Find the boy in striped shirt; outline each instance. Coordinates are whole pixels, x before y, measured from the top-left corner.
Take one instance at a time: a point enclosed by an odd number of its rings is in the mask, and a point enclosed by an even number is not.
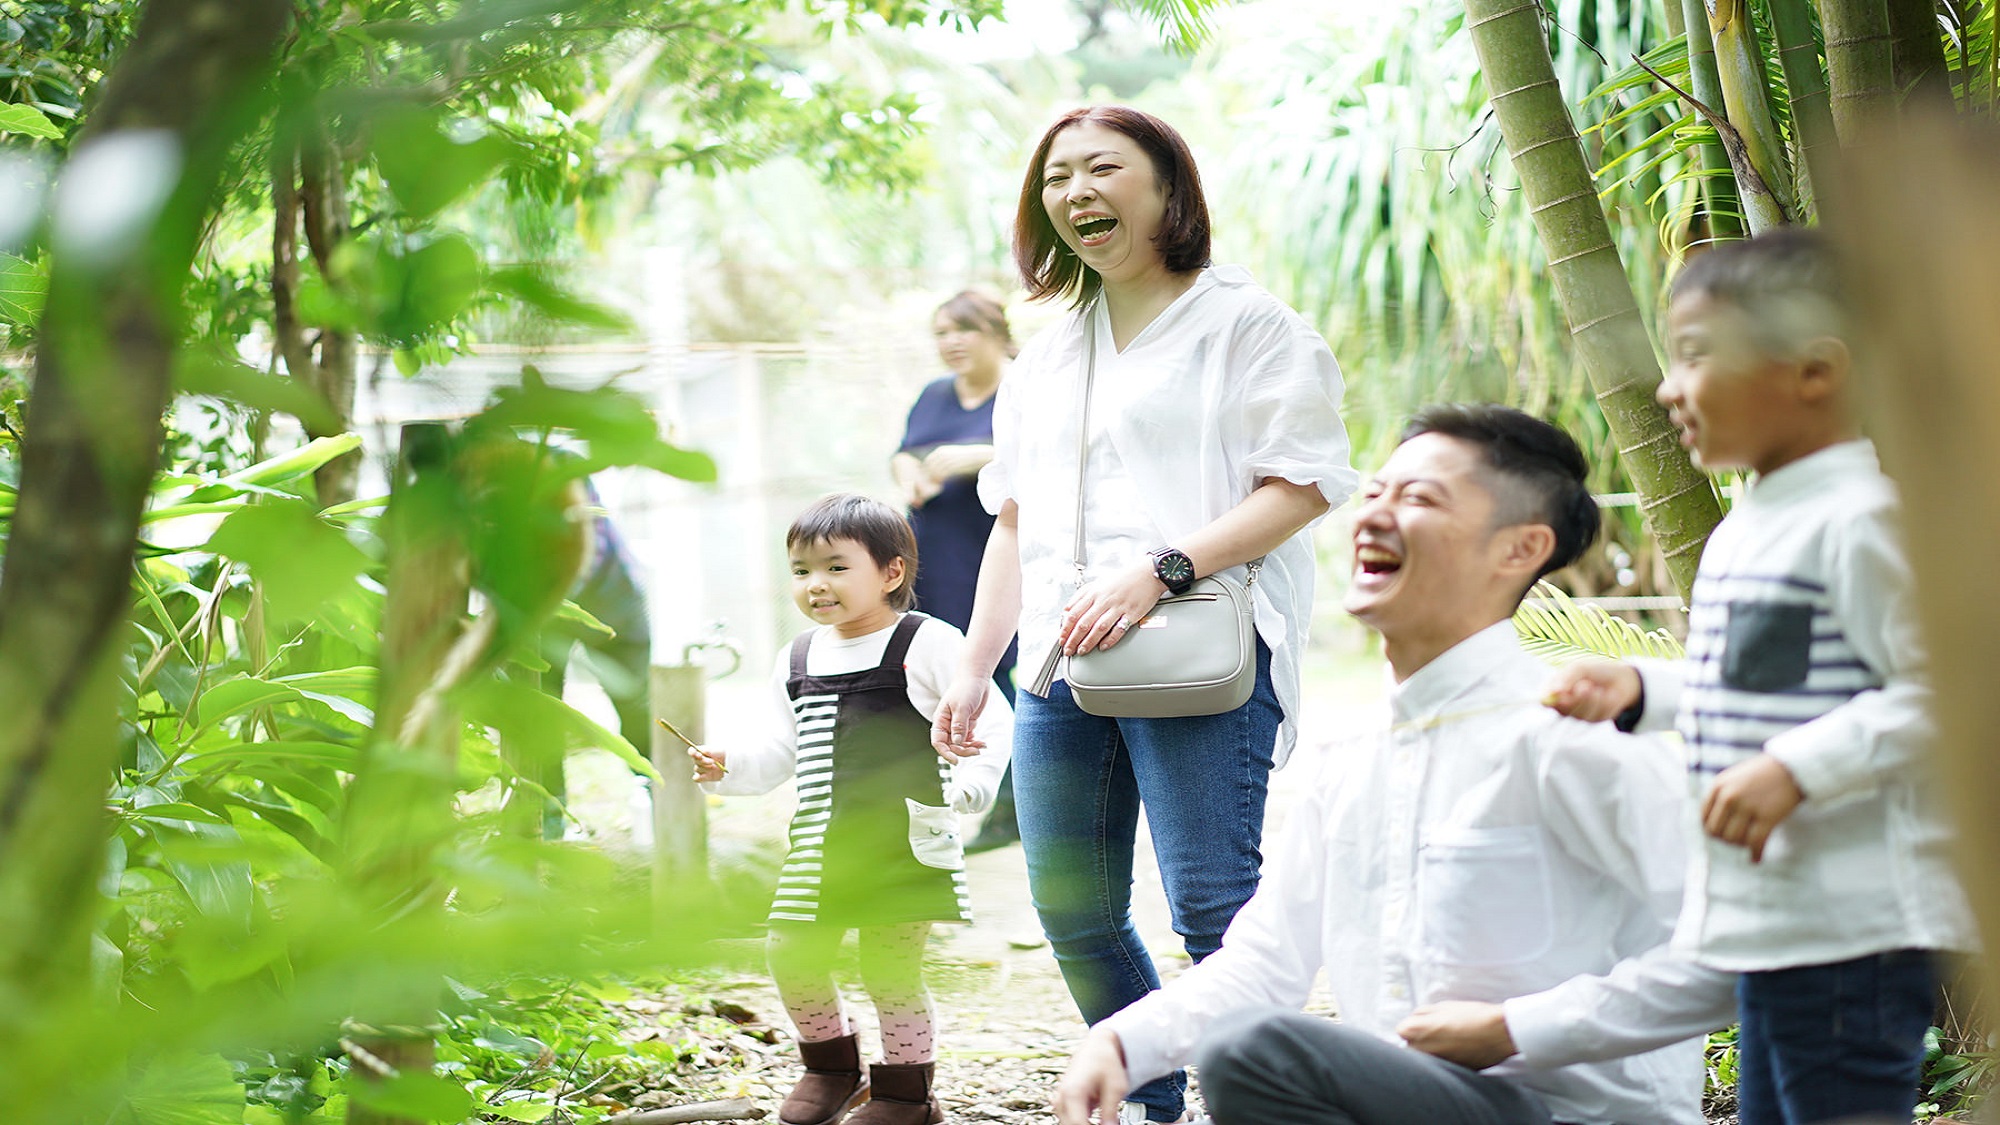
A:
[[[1894,491],[1849,411],[1853,357],[1834,255],[1818,233],[1794,228],[1715,248],[1692,261],[1675,279],[1668,316],[1669,372],[1658,393],[1699,466],[1752,471],[1756,476],[1707,544],[1692,592],[1686,661],[1672,663],[1590,661],[1559,673],[1548,702],[1561,713],[1638,730],[1674,724],[1683,736],[1704,840],[1695,853],[1675,943],[1706,967],[1738,971],[1740,1125],[1797,1125],[1856,1117],[1909,1122],[1935,989],[1934,954],[1974,946],[1972,921],[1946,855],[1951,833],[1931,797],[1926,757],[1934,726]]]

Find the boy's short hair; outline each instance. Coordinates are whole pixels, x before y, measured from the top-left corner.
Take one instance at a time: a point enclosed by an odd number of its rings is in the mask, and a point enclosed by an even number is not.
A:
[[[1559,427],[1515,409],[1494,404],[1440,404],[1418,410],[1404,429],[1401,440],[1406,442],[1425,433],[1435,433],[1479,447],[1486,463],[1505,482],[1494,488],[1496,527],[1538,523],[1550,527],[1556,537],[1554,549],[1535,577],[1539,578],[1577,560],[1595,539],[1600,525],[1599,508],[1586,483],[1588,463],[1574,439]]]
[[[1761,348],[1774,355],[1790,355],[1810,339],[1829,336],[1845,339],[1851,311],[1834,245],[1818,230],[1801,227],[1782,227],[1747,240],[1719,243],[1690,259],[1672,281],[1670,301],[1697,294],[1734,305],[1744,313]]]
[[[803,544],[824,543],[841,537],[861,543],[877,566],[886,568],[893,559],[902,558],[904,565],[903,582],[888,595],[891,607],[900,612],[909,610],[914,602],[914,580],[918,564],[918,550],[914,533],[906,517],[885,503],[857,494],[831,494],[815,502],[797,516],[786,533],[786,550],[793,551]]]

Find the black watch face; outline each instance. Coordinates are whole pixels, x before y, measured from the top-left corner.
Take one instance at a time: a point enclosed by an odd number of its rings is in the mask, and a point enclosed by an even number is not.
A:
[[[1191,584],[1195,577],[1194,568],[1191,559],[1182,552],[1172,551],[1157,556],[1155,562],[1155,572],[1160,581],[1172,590],[1180,590]]]

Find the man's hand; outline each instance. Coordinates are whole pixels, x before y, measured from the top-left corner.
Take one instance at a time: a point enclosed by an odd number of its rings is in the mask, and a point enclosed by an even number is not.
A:
[[[931,742],[934,749],[943,759],[954,763],[979,754],[986,744],[975,737],[976,722],[987,701],[990,678],[961,674],[944,693],[934,714],[931,732]]]
[[[1058,1125],[1091,1125],[1093,1111],[1097,1111],[1101,1122],[1115,1122],[1118,1108],[1128,1090],[1125,1061],[1120,1043],[1115,1033],[1101,1027],[1091,1031],[1081,1043],[1069,1067],[1055,1088],[1051,1103]]]
[[[1498,1004],[1464,1001],[1447,1001],[1418,1008],[1397,1026],[1396,1031],[1413,1049],[1477,1070],[1494,1065],[1516,1054],[1517,1049],[1505,1022],[1503,1008]]]
[[[1610,721],[1640,700],[1642,688],[1639,672],[1631,665],[1620,661],[1592,658],[1577,661],[1562,667],[1553,676],[1543,700],[1544,704],[1566,716],[1589,722]]]
[[[1791,772],[1781,761],[1765,752],[1720,772],[1702,799],[1701,818],[1704,831],[1722,842],[1749,847],[1751,862],[1759,862],[1772,831],[1806,798]]]

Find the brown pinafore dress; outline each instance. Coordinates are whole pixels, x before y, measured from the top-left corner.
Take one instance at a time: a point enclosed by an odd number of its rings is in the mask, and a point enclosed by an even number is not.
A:
[[[927,618],[913,611],[900,618],[876,668],[818,677],[807,672],[807,655],[816,629],[795,639],[787,685],[796,723],[798,804],[790,829],[790,848],[769,917],[772,923],[812,922],[849,927],[925,921],[971,921],[955,812],[944,803],[950,768],[930,746],[928,721],[908,700],[905,661],[913,638]]]

